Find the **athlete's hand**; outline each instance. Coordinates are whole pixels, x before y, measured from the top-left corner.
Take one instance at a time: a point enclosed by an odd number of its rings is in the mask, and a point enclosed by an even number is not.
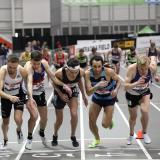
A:
[[[145,77],[143,76],[144,77],[140,77],[137,82],[137,85],[141,85],[145,83]]]
[[[157,76],[154,76],[155,81],[159,83],[160,81],[160,75],[155,75]]]
[[[72,95],[72,91],[70,87],[68,85],[64,84],[63,87],[64,90],[68,93],[71,98]]]
[[[95,85],[96,90],[105,88],[108,84],[108,81],[102,80],[104,81],[101,81]]]
[[[64,93],[60,94],[60,96],[61,100],[67,103],[69,102],[69,98],[67,94],[62,94]]]
[[[87,108],[88,105],[88,100],[86,96],[82,96],[84,103]]]
[[[114,89],[111,93],[112,98],[113,97],[116,97],[118,92],[117,89]]]
[[[19,97],[15,96],[10,96],[9,99],[12,103],[15,103],[20,101]]]

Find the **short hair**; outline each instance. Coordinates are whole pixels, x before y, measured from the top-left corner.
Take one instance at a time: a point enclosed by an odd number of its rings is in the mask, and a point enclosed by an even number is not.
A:
[[[37,51],[32,51],[31,54],[31,60],[38,61],[42,60],[42,53],[41,52],[36,50]]]
[[[155,46],[155,42],[152,42],[151,40],[150,45],[154,47]]]
[[[17,55],[13,54],[12,54],[8,56],[7,61],[8,62],[15,63],[19,63],[19,57]]]
[[[135,46],[133,46],[129,48],[131,49],[129,50],[134,51],[135,50]]]
[[[102,65],[104,64],[103,58],[101,56],[97,55],[95,56],[93,56],[90,60],[90,66],[92,66],[94,60],[97,61],[101,61]]]
[[[113,43],[113,48],[118,48],[118,43],[116,42]]]
[[[70,58],[67,62],[67,66],[69,67],[73,67],[73,68],[79,65],[80,65],[79,60],[77,58],[73,57],[74,58]]]
[[[150,64],[150,60],[149,57],[148,57],[145,55],[139,55],[137,58],[137,64],[138,66],[142,66],[149,65]]]
[[[97,51],[97,49],[98,48],[94,47],[92,48],[92,52],[95,51]]]
[[[82,48],[78,51],[80,52],[84,52],[84,49]]]

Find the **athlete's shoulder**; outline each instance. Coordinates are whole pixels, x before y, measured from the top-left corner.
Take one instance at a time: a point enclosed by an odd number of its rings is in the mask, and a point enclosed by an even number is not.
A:
[[[2,65],[0,69],[3,70],[7,70],[7,65],[3,65],[3,67]]]

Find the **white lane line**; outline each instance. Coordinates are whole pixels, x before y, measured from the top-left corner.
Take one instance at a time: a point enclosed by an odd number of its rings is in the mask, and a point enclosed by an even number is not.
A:
[[[157,106],[152,102],[150,102],[151,105],[160,112],[160,108]]]
[[[77,149],[62,149],[58,150],[37,150],[25,151],[25,153],[30,153],[28,154],[35,153],[33,154],[38,153],[50,153],[51,152],[52,153],[57,152],[55,153],[64,152],[78,152],[81,150]],[[142,149],[138,148],[123,148],[119,147],[121,148],[108,148],[107,150],[109,151],[114,150],[115,153],[115,150],[125,150],[126,152],[130,150],[130,151],[134,150],[138,151]],[[101,151],[106,152],[106,149],[104,148],[95,148],[89,149],[90,148],[86,149],[86,151],[90,151],[94,152],[97,151]]]
[[[81,141],[81,160],[85,160],[85,150],[84,135],[84,125],[83,120],[84,122],[83,108],[84,105],[82,99],[82,94],[80,94],[80,127]]]
[[[20,160],[21,157],[24,152],[26,143],[27,142],[26,140],[22,147],[20,151],[15,159],[16,160]],[[35,131],[38,126],[40,121],[40,117],[39,116],[36,122],[36,124],[34,128],[33,133],[33,135]],[[51,101],[53,94],[54,93],[52,93],[47,102],[47,107]]]
[[[151,155],[150,155],[140,140],[136,139],[137,142],[141,148],[148,159],[152,159]],[[116,107],[120,113],[121,115],[128,127],[129,129],[129,124],[127,119],[122,111],[117,103],[116,104],[115,103]],[[120,79],[123,81],[125,80],[119,75]],[[137,137],[136,133],[135,134]]]
[[[157,106],[151,101],[150,100],[150,104],[156,109],[160,112],[160,108]],[[160,89],[160,86],[156,85],[157,84],[152,83],[152,85]],[[123,81],[124,81],[124,77],[123,79],[119,74],[120,79]],[[120,68],[124,68],[122,69],[127,70],[123,67]]]
[[[144,153],[146,155],[147,159],[152,160],[152,157],[151,156],[143,145],[141,141],[137,139],[136,140],[137,142]],[[128,128],[129,128],[129,124],[127,119],[122,111],[117,103],[115,105],[117,109],[120,113]],[[135,134],[137,137],[136,133]]]
[[[103,140],[126,140],[126,137],[121,137],[123,138],[100,138]],[[69,142],[72,140],[68,139],[62,139],[57,141],[61,142]],[[40,140],[36,140],[38,141],[31,141],[34,143],[39,143],[43,142]],[[17,144],[17,141],[13,141],[15,142],[7,142],[10,144]],[[86,138],[88,139],[84,139],[84,141],[90,141],[94,140],[92,139]],[[47,140],[47,142],[51,142],[53,140],[51,139],[52,140]],[[80,140],[82,139],[78,139],[76,140]]]

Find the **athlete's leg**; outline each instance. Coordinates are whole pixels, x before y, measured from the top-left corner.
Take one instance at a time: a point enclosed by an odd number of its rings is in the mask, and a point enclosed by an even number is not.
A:
[[[70,108],[71,122],[71,136],[75,136],[75,132],[77,127],[78,119],[77,108],[78,110],[78,98],[76,97],[72,97],[69,103],[68,104],[69,108]]]
[[[31,134],[33,133],[33,130],[35,126],[36,121],[38,117],[38,112],[36,102],[33,100],[28,100],[26,104],[26,106],[30,115],[30,117],[28,121],[28,133]]]
[[[131,107],[128,108],[130,117],[129,118],[130,133],[130,135],[134,135],[134,128],[136,123],[137,113],[137,109],[138,107],[137,106],[135,107],[129,108]]]
[[[58,136],[58,131],[61,125],[62,125],[63,119],[63,109],[55,109],[56,119],[55,123],[54,124],[54,136]]]
[[[77,112],[78,106],[78,98],[76,97],[72,97],[69,103],[68,102],[69,109],[70,107],[71,122],[71,136],[72,144],[74,147],[78,147],[79,145],[79,144],[76,138],[75,134],[77,126],[78,120],[78,116]]]
[[[45,130],[47,122],[47,106],[38,106],[38,109],[40,117],[40,128],[41,130]]]
[[[96,140],[100,140],[100,136],[99,136],[97,124],[96,125],[97,119],[101,110],[101,107],[97,104],[93,102],[92,102],[89,109],[89,125],[90,129]]]
[[[141,102],[140,109],[141,107],[141,112],[142,116],[141,117],[142,129],[144,133],[147,132],[147,128],[149,119],[149,113],[150,99],[150,93],[149,95],[143,96]]]
[[[107,128],[111,125],[112,121],[113,114],[114,110],[114,106],[108,106],[104,107],[103,117],[102,122],[102,126],[105,128]]]
[[[17,126],[17,131],[21,131],[22,121],[23,123],[22,114],[23,116],[23,111],[19,110],[15,110],[14,113],[14,119]]]
[[[4,140],[8,140],[8,134],[7,136],[9,127],[10,118],[9,117],[7,118],[3,118],[2,123],[2,129]]]

